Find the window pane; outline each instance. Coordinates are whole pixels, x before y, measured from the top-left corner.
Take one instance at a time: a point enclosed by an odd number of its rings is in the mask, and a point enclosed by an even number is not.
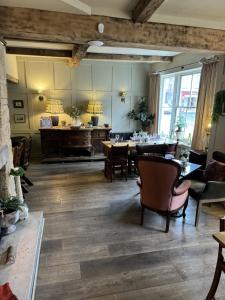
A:
[[[170,108],[164,107],[163,109],[162,107],[161,116],[160,128],[160,132],[162,135],[166,135],[169,136],[170,134],[170,127],[171,121],[172,109]]]
[[[180,94],[179,101],[179,106],[190,107],[191,101],[191,95],[192,79],[192,75],[183,75],[185,76],[181,76]]]
[[[163,81],[163,86],[162,103],[162,107],[169,107],[171,108],[173,104],[174,88],[175,77],[168,77],[170,78],[165,78]]]

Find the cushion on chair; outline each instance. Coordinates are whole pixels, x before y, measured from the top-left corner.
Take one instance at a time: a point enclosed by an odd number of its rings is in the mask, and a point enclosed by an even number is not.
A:
[[[225,179],[225,163],[219,162],[215,160],[213,160],[208,163],[204,173],[204,176],[205,180],[210,181],[224,181]]]
[[[194,191],[195,193],[200,194],[205,190],[206,184],[206,183],[201,181],[195,180],[191,180],[191,184],[190,189]]]

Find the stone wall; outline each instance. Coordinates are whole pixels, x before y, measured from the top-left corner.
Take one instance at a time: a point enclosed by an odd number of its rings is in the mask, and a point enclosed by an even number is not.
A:
[[[15,191],[14,178],[9,175],[10,170],[13,166],[12,146],[10,136],[10,127],[9,112],[7,94],[6,72],[5,69],[5,48],[4,44],[0,40],[0,150],[1,156],[0,161],[5,161],[4,166],[0,166],[0,180],[1,184],[0,197],[5,197],[9,195],[14,195]]]

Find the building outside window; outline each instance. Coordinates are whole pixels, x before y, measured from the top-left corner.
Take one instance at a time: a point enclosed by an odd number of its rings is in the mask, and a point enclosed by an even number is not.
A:
[[[160,108],[159,119],[159,134],[167,136],[175,139],[175,131],[178,124],[182,127],[182,139],[184,142],[191,143],[192,138],[194,129],[197,103],[199,88],[201,69],[197,68],[192,70],[176,73],[164,75],[161,78]]]

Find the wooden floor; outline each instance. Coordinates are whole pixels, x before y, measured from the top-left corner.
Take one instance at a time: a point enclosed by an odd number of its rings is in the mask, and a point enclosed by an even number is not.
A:
[[[219,217],[225,215],[225,211],[222,206],[216,205],[206,207],[201,215],[198,230],[194,226],[195,202],[191,199],[187,211],[187,216],[185,225],[181,219],[172,220],[169,234],[162,232],[165,227],[165,218],[151,212],[146,212],[145,224],[142,228],[139,224],[140,218],[140,211],[139,198],[135,195],[138,191],[135,180],[107,182],[103,175],[103,162],[85,162],[77,163],[44,165],[32,164],[29,170],[29,175],[35,184],[30,190],[27,200],[31,210],[43,210],[46,218],[41,254],[36,293],[36,300],[48,299],[55,300],[77,300],[81,299],[104,300],[146,300],[171,299],[198,300],[204,299],[211,284],[217,257],[217,244],[212,238],[211,234],[218,230]],[[225,278],[222,276],[216,299],[225,299]]]

